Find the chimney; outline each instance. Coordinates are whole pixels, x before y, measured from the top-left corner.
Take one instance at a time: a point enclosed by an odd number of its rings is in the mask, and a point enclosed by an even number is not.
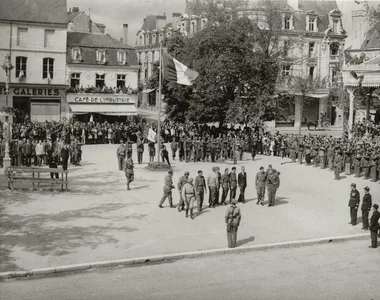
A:
[[[103,34],[107,33],[105,32],[106,26],[104,24],[100,23],[95,23],[96,26],[102,34]]]
[[[91,18],[91,8],[89,8],[89,14],[88,12],[89,22],[89,33],[92,33],[92,26],[93,26]]]
[[[73,13],[79,12],[79,7],[73,7],[72,10]]]
[[[157,15],[156,18],[156,29],[158,30],[163,29],[166,25],[166,17],[164,14],[163,16]]]
[[[72,12],[72,10],[70,6],[68,13],[69,16]]]
[[[181,13],[173,13],[172,16],[172,28],[175,29],[176,29],[179,24],[180,26],[180,21]]]
[[[128,24],[123,24],[123,42],[124,44],[128,44]]]

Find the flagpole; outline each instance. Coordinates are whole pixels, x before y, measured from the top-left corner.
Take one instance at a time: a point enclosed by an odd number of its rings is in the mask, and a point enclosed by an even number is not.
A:
[[[157,137],[158,145],[158,158],[157,156],[158,162],[160,162],[161,141],[161,119],[160,121],[161,115],[161,101],[162,95],[161,97],[162,90],[161,92],[162,86],[162,43],[160,40],[160,46],[159,65],[159,94],[158,99],[158,126],[157,131],[158,139]]]

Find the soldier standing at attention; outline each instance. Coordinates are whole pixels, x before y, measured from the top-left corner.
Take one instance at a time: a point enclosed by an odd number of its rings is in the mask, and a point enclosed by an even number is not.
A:
[[[117,150],[117,155],[119,170],[122,171],[123,169],[124,159],[125,161],[126,150],[127,150],[125,145],[123,141],[124,140],[120,140],[120,144]]]
[[[364,189],[365,194],[364,194],[361,208],[362,212],[362,219],[363,225],[362,229],[364,230],[368,230],[369,228],[369,213],[371,209],[372,203],[372,197],[370,193],[369,194],[370,189],[367,185]]]
[[[266,172],[264,171],[264,167],[260,167],[260,171],[258,172],[256,176],[255,183],[257,191],[257,200],[258,198],[256,205],[261,204],[262,206],[264,205],[265,189],[266,178],[267,176]]]
[[[337,148],[336,151],[336,153],[334,157],[334,168],[335,180],[339,180],[340,178],[340,174],[342,166],[342,156],[341,156],[339,148]]]
[[[229,179],[229,170],[230,169],[226,168],[223,175],[221,176],[221,180],[222,192],[221,205],[225,205],[226,204],[225,201],[227,197],[229,189],[230,182]]]
[[[247,186],[247,175],[245,171],[245,167],[243,166],[241,167],[241,171],[238,175],[238,183],[240,191],[239,198],[238,197],[238,202],[246,203],[245,202],[245,190]]]
[[[378,232],[380,227],[379,224],[380,214],[378,211],[379,206],[378,204],[374,204],[373,207],[373,213],[371,217],[370,223],[371,239],[371,246],[368,247],[373,248],[377,248],[377,244]]]
[[[350,185],[351,187],[350,197],[348,205],[350,208],[350,212],[351,222],[348,223],[354,226],[357,224],[357,213],[360,201],[360,194],[358,190],[356,189],[356,185],[357,184],[353,183]]]
[[[232,198],[231,205],[227,210],[225,216],[226,227],[227,231],[227,235],[228,247],[230,248],[234,248],[236,247],[237,235],[238,228],[240,224],[241,219],[241,215],[240,208],[236,206],[237,202],[237,200]]]
[[[186,213],[185,217],[187,218],[189,215],[189,209],[190,211],[190,215],[191,219],[194,219],[193,211],[195,199],[195,190],[193,184],[193,179],[191,178],[187,178],[186,182],[183,186],[181,193],[181,198],[184,199],[186,206]]]
[[[130,183],[133,182],[134,178],[134,169],[133,171],[134,166],[132,158],[132,153],[130,152],[127,153],[127,157],[125,160],[124,165],[124,169],[125,175],[127,179],[127,190],[130,190]]]
[[[164,182],[163,192],[163,196],[160,202],[159,207],[162,208],[164,207],[162,205],[166,199],[167,197],[171,208],[174,208],[172,200],[172,189],[174,188],[173,183],[172,176],[173,178],[173,172],[174,171],[170,170],[168,171],[168,175],[166,175]]]
[[[198,176],[195,177],[194,186],[196,194],[197,206],[198,212],[202,211],[202,209],[204,198],[204,193],[207,193],[206,187],[206,183],[205,179],[201,170],[198,171]]]
[[[178,212],[181,212],[183,209],[185,204],[184,201],[185,200],[182,196],[182,190],[183,186],[189,181],[187,181],[189,177],[189,173],[190,172],[186,171],[183,176],[180,177],[178,181],[177,186],[179,193],[180,197],[180,201],[178,207]]]
[[[231,202],[233,198],[234,200],[236,197],[237,183],[236,168],[237,167],[232,167],[229,175],[230,185],[230,202]]]

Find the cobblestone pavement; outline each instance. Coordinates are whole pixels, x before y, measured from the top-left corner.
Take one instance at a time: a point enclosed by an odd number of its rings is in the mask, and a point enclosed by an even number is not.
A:
[[[49,187],[43,191],[34,192],[19,189],[11,193],[7,191],[4,176],[0,175],[0,241],[1,245],[0,272],[30,269],[143,256],[221,248],[226,246],[226,238],[224,220],[225,207],[208,208],[193,220],[187,219],[175,209],[170,209],[166,201],[164,210],[157,207],[162,194],[162,188],[165,172],[155,172],[145,169],[147,162],[135,167],[135,180],[131,185],[132,190],[127,192],[124,173],[118,170],[116,156],[117,145],[91,145],[83,147],[83,162],[81,167],[71,167],[69,175],[69,192],[49,191]],[[334,181],[332,172],[308,166],[288,163],[281,165],[281,159],[276,157],[258,156],[255,161],[249,160],[248,153],[243,161],[238,163],[237,168],[245,164],[248,177],[248,187],[246,192],[247,204],[239,204],[242,210],[243,219],[239,230],[238,245],[254,245],[315,238],[356,234],[362,233],[361,224],[354,227],[347,224],[349,220],[348,198],[351,182],[356,182],[361,194],[365,185],[370,186],[374,201],[379,203],[378,197],[380,190],[379,184],[348,176],[339,181]],[[256,193],[253,182],[256,173],[260,166],[267,167],[269,163],[281,172],[281,185],[277,197],[277,205],[272,208],[256,206]],[[232,162],[218,163],[182,163],[174,161],[173,166],[175,184],[186,169],[191,172],[190,176],[194,178],[198,170],[202,169],[206,178],[211,172],[212,166],[218,165],[222,169],[233,166]],[[178,203],[179,195],[175,189],[174,194],[174,204]]]
[[[167,300],[176,299],[250,299],[271,300],[275,299],[294,300],[323,300],[327,299],[364,300],[378,300],[380,293],[378,282],[379,249],[369,249],[362,240],[336,244],[332,243],[317,246],[256,252],[183,260],[175,262],[134,268],[103,269],[65,276],[46,278],[12,280],[0,284],[2,298],[10,300],[70,300],[74,299],[89,300],[114,300],[125,299],[136,300],[163,299]]]

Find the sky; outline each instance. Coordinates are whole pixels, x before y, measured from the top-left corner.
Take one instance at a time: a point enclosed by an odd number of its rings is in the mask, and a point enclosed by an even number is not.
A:
[[[173,12],[183,13],[186,5],[186,0],[67,0],[68,8],[76,6],[82,11],[88,12],[91,7],[91,17],[94,22],[105,24],[109,34],[115,38],[120,39],[123,35],[123,24],[129,24],[128,44],[134,45],[136,41],[136,35],[143,23],[143,19],[150,14],[162,14],[166,13],[167,21],[171,23],[171,17]],[[351,11],[360,8],[360,5],[356,4],[354,0],[337,0],[338,6],[343,14],[343,26],[349,36],[346,42],[347,47],[350,43],[350,34],[352,30]],[[368,1],[373,4],[378,5],[380,1]]]

